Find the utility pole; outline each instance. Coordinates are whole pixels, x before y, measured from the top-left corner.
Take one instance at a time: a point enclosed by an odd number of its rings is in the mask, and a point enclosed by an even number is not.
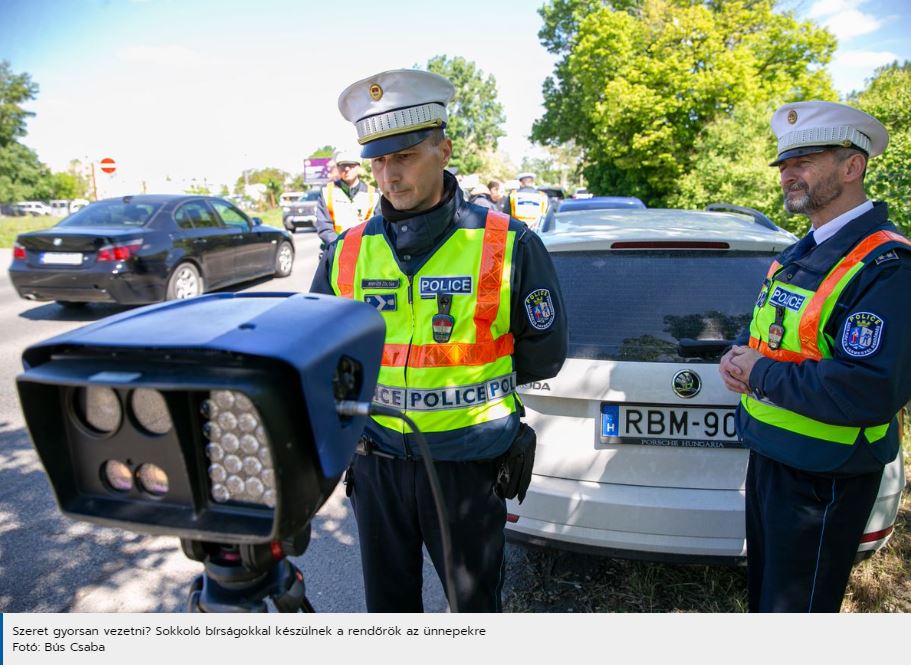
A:
[[[91,166],[91,176],[93,197],[93,201],[97,201],[98,197],[97,196],[97,190],[94,159],[90,164]]]

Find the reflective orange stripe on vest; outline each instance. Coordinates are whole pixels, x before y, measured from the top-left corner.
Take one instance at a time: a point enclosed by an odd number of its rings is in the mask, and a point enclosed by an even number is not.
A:
[[[491,363],[502,357],[512,354],[514,350],[514,341],[512,333],[506,333],[495,340],[473,344],[467,343],[432,344],[422,346],[406,344],[385,344],[381,362],[382,366],[391,367],[401,367],[406,365],[415,368],[466,366],[476,366]]]
[[[509,221],[509,217],[505,214],[488,209],[485,228],[478,286],[478,292],[474,320],[476,328],[476,341],[479,343],[492,341],[491,325],[497,314],[500,304],[500,293]]]
[[[326,200],[327,210],[331,219],[335,224],[334,201],[334,182],[327,183]],[[337,234],[340,231],[337,225],[335,225],[335,230]]]
[[[841,279],[866,256],[879,246],[894,241],[911,247],[911,241],[899,234],[888,231],[878,231],[868,236],[852,249],[848,254],[822,282],[810,301],[800,321],[799,329],[800,351],[772,350],[766,343],[750,337],[749,345],[765,356],[775,360],[800,363],[808,359],[817,361],[823,358],[818,346],[818,333],[822,311],[826,301]],[[774,260],[767,277],[771,279],[781,265]]]
[[[348,230],[344,238],[339,257],[339,269],[337,279],[341,297],[353,299],[354,293],[354,276],[363,234],[367,223],[364,222]]]

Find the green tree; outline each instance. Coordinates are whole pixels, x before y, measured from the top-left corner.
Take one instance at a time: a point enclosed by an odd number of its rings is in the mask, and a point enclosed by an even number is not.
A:
[[[240,175],[235,183],[235,193],[242,193],[245,185],[259,183],[268,186],[270,181],[279,183],[279,194],[283,184],[288,180],[289,174],[278,168],[270,167],[259,169],[250,169],[246,170]]]
[[[313,158],[330,157],[334,155],[336,148],[331,145],[324,145],[311,153],[309,157]]]
[[[75,199],[84,198],[86,194],[86,190],[84,186],[84,182],[80,180],[78,176],[70,172],[56,172],[50,175],[50,187],[51,191],[50,196],[51,199]]]
[[[448,58],[444,55],[438,55],[428,61],[426,70],[446,77],[454,84],[455,96],[448,108],[449,119],[446,131],[453,143],[453,156],[449,165],[461,174],[476,173],[483,165],[482,154],[486,151],[495,150],[499,140],[505,133],[501,126],[505,123],[505,115],[499,102],[495,78],[479,69],[474,62],[461,57]]]
[[[1,61],[0,66],[0,203],[28,199],[48,199],[51,194],[50,172],[39,160],[35,152],[17,140],[26,135],[26,119],[34,114],[23,109],[22,104],[34,99],[38,91],[38,87],[27,73],[14,74],[8,61]]]
[[[880,120],[886,127],[889,133],[889,143],[883,155],[872,159],[865,180],[867,191],[871,198],[888,202],[891,220],[899,226],[906,235],[911,234],[911,147],[911,60],[901,64],[896,63],[877,69],[864,91],[852,97],[851,102]]]
[[[831,34],[811,23],[797,21],[791,13],[776,13],[774,0],[650,0],[617,2],[594,0],[551,0],[540,11],[545,25],[538,34],[547,49],[562,57],[543,86],[545,113],[533,126],[532,139],[554,147],[574,139],[584,151],[586,180],[594,193],[637,195],[654,206],[664,204],[676,192],[678,181],[702,160],[693,148],[704,129],[718,119],[731,116],[739,104],[779,100],[836,98],[827,73],[819,67],[829,61],[836,45]]]
[[[720,117],[706,126],[695,142],[694,149],[698,159],[691,170],[679,179],[676,191],[668,197],[667,204],[672,207],[701,209],[712,203],[727,203],[757,209],[782,227],[800,235],[809,227],[807,217],[787,213],[784,209],[777,169],[770,167],[769,163],[776,154],[777,143],[770,126],[770,118],[780,104],[770,101],[766,102],[740,104],[731,114]]]

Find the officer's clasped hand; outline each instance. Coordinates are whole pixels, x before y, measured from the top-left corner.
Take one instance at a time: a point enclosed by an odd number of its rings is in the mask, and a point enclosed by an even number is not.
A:
[[[522,422],[518,433],[512,445],[498,460],[498,470],[495,485],[495,492],[503,499],[511,499],[517,497],[520,505],[524,499],[531,480],[536,446],[536,435],[533,429]]]

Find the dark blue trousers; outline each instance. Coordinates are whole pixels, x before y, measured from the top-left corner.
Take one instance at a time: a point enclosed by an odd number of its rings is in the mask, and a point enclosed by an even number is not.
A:
[[[859,475],[843,476],[803,472],[751,451],[746,482],[746,526],[749,604],[749,612],[835,612],[839,611],[863,531],[877,496],[883,469]]]
[[[442,546],[436,510],[423,462],[387,458],[374,455],[355,456],[353,468],[354,479],[351,497],[357,521],[368,612],[422,612],[422,545],[426,546],[437,573],[446,589]],[[460,612],[500,612],[504,563],[506,504],[493,491],[496,470],[493,461],[478,462],[435,462],[449,518],[456,586],[456,599]]]

